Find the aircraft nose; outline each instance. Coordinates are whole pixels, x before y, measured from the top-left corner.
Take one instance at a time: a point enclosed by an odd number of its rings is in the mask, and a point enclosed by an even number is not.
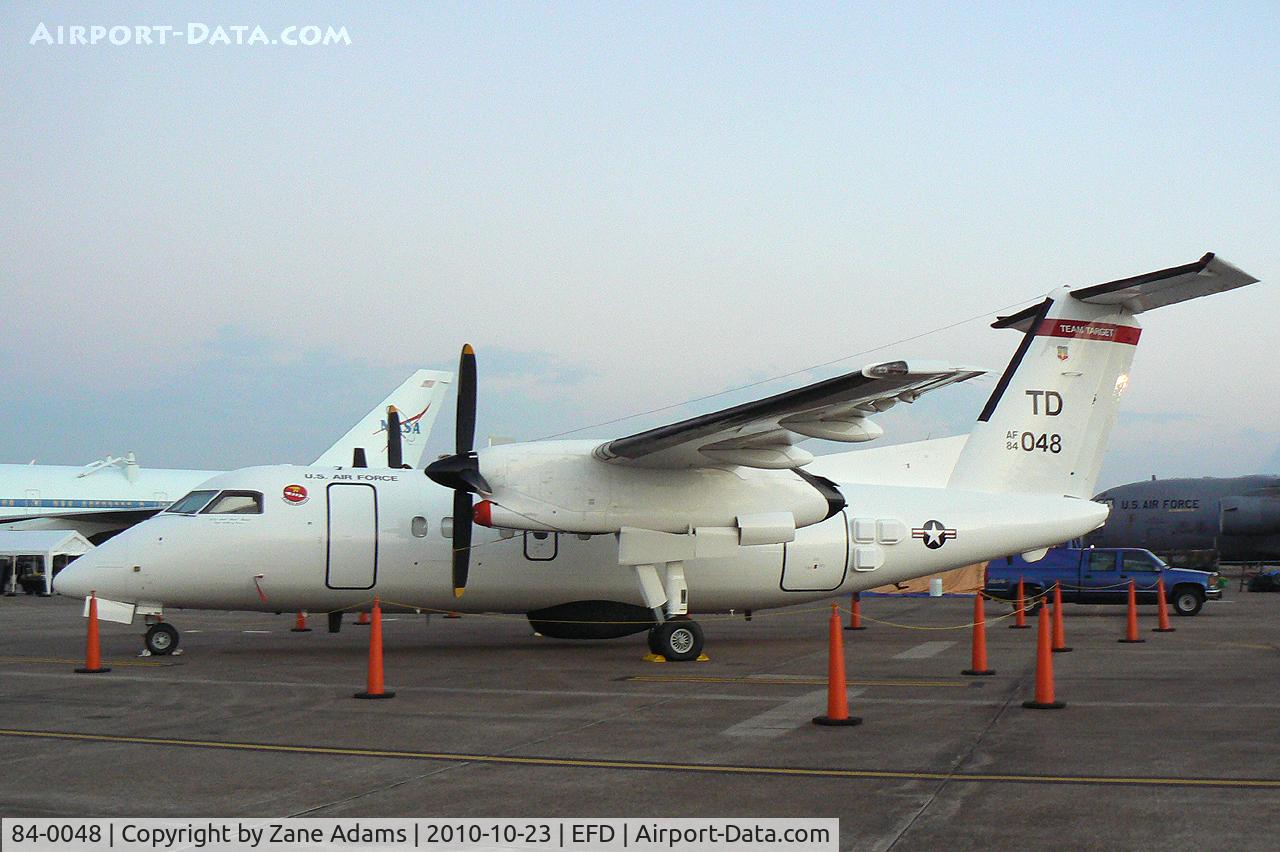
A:
[[[118,599],[127,592],[128,578],[123,569],[131,550],[122,536],[104,543],[93,550],[77,558],[60,571],[53,579],[53,591],[59,595],[83,598],[94,592],[99,597]]]
[[[90,592],[96,590],[93,584],[93,579],[95,572],[93,565],[95,555],[91,552],[81,556],[61,570],[53,579],[53,592],[59,595],[80,598],[88,596]]]

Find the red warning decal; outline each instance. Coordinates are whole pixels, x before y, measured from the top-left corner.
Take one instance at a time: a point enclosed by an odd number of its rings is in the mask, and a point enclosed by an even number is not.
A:
[[[284,501],[291,504],[298,505],[305,503],[308,499],[308,492],[304,486],[297,484],[292,484],[285,487],[282,494]]]

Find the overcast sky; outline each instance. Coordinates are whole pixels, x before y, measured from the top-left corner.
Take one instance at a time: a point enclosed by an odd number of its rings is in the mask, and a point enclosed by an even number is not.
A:
[[[1274,373],[1280,311],[1280,10],[1276,4],[824,4],[674,3],[275,5],[118,3],[106,7],[7,3],[0,12],[0,234],[1,461],[79,464],[133,449],[145,466],[218,468],[312,459],[417,366],[452,368],[464,340],[480,351],[480,432],[534,439],[803,370],[778,382],[580,433],[609,438],[893,357],[923,356],[1003,369],[1018,335],[986,328],[991,315],[1065,284],[1086,285],[1192,261],[1211,250],[1264,280],[1262,285],[1150,314],[1100,485],[1148,476],[1280,472],[1280,401]],[[258,25],[272,39],[294,24],[345,27],[349,46],[30,44],[37,27],[170,25]],[[992,385],[948,389],[883,417],[887,442],[966,432]],[[441,419],[439,446],[448,446],[452,408]]]

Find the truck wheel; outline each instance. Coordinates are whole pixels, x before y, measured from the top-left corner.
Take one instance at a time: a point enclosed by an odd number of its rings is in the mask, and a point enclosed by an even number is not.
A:
[[[1176,613],[1181,616],[1193,616],[1201,611],[1204,601],[1203,593],[1198,589],[1193,587],[1176,587],[1173,594],[1173,606]]]
[[[144,638],[144,644],[146,648],[152,655],[161,656],[171,654],[177,647],[179,643],[179,633],[173,626],[167,623],[162,622],[152,625],[147,631]]]
[[[1025,586],[1024,593],[1025,611],[1027,615],[1038,615],[1039,610],[1045,600],[1042,596],[1044,591],[1038,587]]]

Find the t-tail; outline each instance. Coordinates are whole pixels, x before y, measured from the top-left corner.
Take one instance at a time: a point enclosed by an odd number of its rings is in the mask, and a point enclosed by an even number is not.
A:
[[[1039,304],[1014,315],[998,319],[992,327],[1019,329],[1025,336],[983,410],[952,473],[948,486],[968,490],[1088,497],[1092,496],[1120,399],[1129,382],[1130,366],[1142,332],[1136,313],[1251,284],[1258,280],[1210,253],[1194,263],[1076,290],[1060,287]]]
[[[418,370],[364,417],[314,462],[315,466],[351,466],[356,449],[361,449],[370,467],[387,467],[387,407],[393,405],[399,411],[403,465],[419,468],[431,429],[443,403],[445,393],[453,379],[453,374],[446,371]]]

